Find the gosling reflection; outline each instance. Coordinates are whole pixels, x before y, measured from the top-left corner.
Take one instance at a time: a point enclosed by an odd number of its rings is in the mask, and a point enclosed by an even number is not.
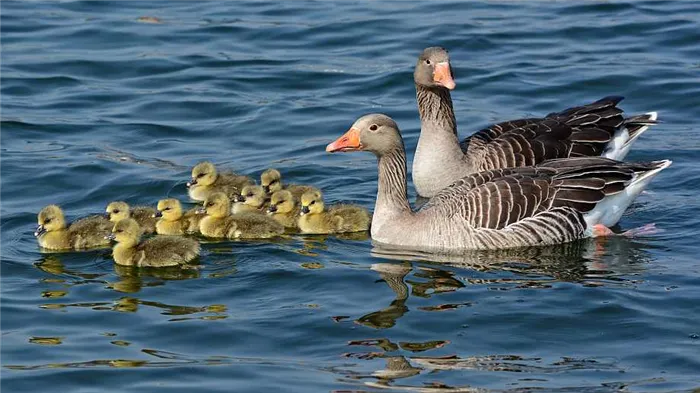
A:
[[[191,279],[200,277],[200,271],[196,268],[183,268],[179,266],[172,267],[150,268],[131,266],[126,266],[114,264],[114,269],[120,280],[110,284],[111,288],[117,291],[127,293],[134,293],[138,292],[145,286],[152,286],[163,285],[162,280],[180,280]],[[161,280],[151,281],[144,281],[144,278],[155,278]]]
[[[372,373],[372,376],[378,379],[377,384],[386,386],[395,380],[414,376],[419,374],[424,369],[412,366],[410,362],[404,356],[392,356],[390,357],[385,357],[386,364],[385,368],[376,371]]]
[[[104,273],[89,273],[67,268],[62,261],[61,257],[57,254],[46,254],[37,260],[34,264],[35,267],[48,274],[58,276],[66,275],[70,276],[77,277],[83,280],[94,280],[104,275]],[[68,256],[72,257],[76,254],[65,254]],[[75,263],[75,258],[70,259]]]

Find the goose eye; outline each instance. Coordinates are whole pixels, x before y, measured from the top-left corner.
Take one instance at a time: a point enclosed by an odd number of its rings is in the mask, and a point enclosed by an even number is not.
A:
[[[429,59],[426,59],[425,63],[428,65],[432,64],[431,63]]]
[[[119,209],[115,209],[114,211],[113,209],[113,213],[117,214],[118,213],[121,211]]]
[[[376,131],[378,130],[378,126],[376,124],[372,124],[371,126],[370,124],[369,130],[372,131]]]

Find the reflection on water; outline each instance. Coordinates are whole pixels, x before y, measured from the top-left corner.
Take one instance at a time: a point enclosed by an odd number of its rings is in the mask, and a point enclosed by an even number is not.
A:
[[[114,270],[118,275],[120,280],[109,284],[111,288],[119,292],[132,293],[139,292],[144,285],[150,286],[158,286],[164,284],[162,280],[180,280],[197,278],[201,277],[199,268],[189,266],[186,268],[180,266],[160,268],[142,268],[131,266],[125,266],[114,264]],[[144,284],[144,278],[156,278],[161,280],[149,280]]]
[[[540,275],[563,281],[586,281],[594,284],[597,279],[617,281],[619,276],[641,272],[645,263],[649,260],[648,252],[643,249],[649,246],[624,237],[587,239],[556,246],[536,247],[491,251],[473,251],[456,254],[434,253],[402,249],[375,243],[371,253],[376,257],[398,260],[416,261],[442,264],[479,271],[507,271],[524,275]]]

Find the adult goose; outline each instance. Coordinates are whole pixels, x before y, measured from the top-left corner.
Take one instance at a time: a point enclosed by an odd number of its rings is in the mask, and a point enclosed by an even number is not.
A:
[[[655,124],[657,117],[655,112],[625,118],[617,105],[623,98],[614,96],[604,98],[590,104],[550,114],[542,118],[527,118],[496,124],[477,132],[460,142],[457,134],[456,123],[450,92],[455,87],[447,50],[437,47],[432,47],[424,50],[419,57],[414,74],[417,100],[421,123],[421,131],[413,163],[413,181],[419,196],[431,197],[450,184],[466,175],[484,170],[535,165],[548,159],[587,156],[601,156],[617,160],[623,160],[633,142],[651,125]]]
[[[564,243],[580,238],[611,234],[607,227],[615,224],[625,210],[656,174],[670,165],[671,161],[659,161],[644,163],[623,163],[601,157],[587,157],[549,160],[536,167],[527,167],[495,169],[469,175],[444,189],[415,212],[411,209],[407,196],[406,159],[403,141],[397,125],[390,117],[380,114],[371,114],[359,118],[346,133],[326,148],[327,152],[348,151],[370,151],[378,157],[378,192],[371,225],[371,236],[376,242],[410,248],[437,251],[449,251],[471,249],[496,249]]]

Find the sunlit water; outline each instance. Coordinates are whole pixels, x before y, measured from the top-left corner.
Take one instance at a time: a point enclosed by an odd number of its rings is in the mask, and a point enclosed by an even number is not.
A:
[[[692,1],[615,3],[609,2],[476,3],[438,2],[279,2],[275,3],[211,2],[2,2],[2,386],[7,392],[64,391],[138,392],[145,391],[319,391],[348,390],[620,392],[689,391],[700,386],[700,265],[697,260],[700,219],[698,155],[700,151],[700,4]],[[79,253],[41,254],[32,235],[38,211],[49,202],[62,204],[70,219],[102,211],[108,201],[123,199],[135,204],[152,204],[164,195],[185,199],[189,167],[203,158],[254,176],[271,165],[280,169],[289,181],[319,185],[329,201],[351,201],[372,208],[376,186],[376,162],[368,153],[326,155],[324,146],[347,130],[358,115],[384,111],[400,123],[410,153],[415,149],[419,126],[411,73],[416,57],[424,47],[440,44],[450,49],[457,85],[453,98],[462,135],[496,121],[544,114],[613,94],[626,95],[623,107],[630,113],[658,110],[663,122],[639,139],[629,160],[673,159],[675,164],[656,179],[620,223],[622,230],[653,222],[666,231],[650,238],[591,241],[552,248],[458,256],[412,255],[373,247],[367,236],[295,237],[274,242],[205,243],[200,270],[146,270],[115,268],[108,250]],[[159,17],[161,23],[144,23],[143,16]]]

